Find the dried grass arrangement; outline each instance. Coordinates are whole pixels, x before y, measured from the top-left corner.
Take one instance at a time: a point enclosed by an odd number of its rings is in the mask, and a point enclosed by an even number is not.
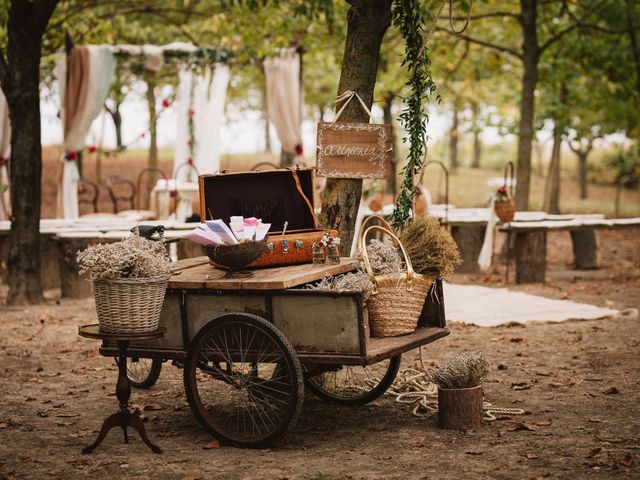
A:
[[[78,253],[76,258],[82,274],[88,274],[92,280],[109,279],[165,277],[169,275],[171,262],[168,256],[164,243],[160,241],[151,241],[137,235],[133,235],[121,241],[107,244],[99,244],[90,247]]]
[[[429,373],[430,380],[436,384],[442,389],[455,389],[472,388],[480,385],[490,372],[490,366],[488,361],[484,354],[477,352],[465,352],[454,355],[445,362],[431,370]]]
[[[452,275],[455,269],[462,261],[456,244],[449,232],[442,228],[438,220],[432,217],[417,217],[400,233],[400,239],[408,253],[416,273],[447,279]]]

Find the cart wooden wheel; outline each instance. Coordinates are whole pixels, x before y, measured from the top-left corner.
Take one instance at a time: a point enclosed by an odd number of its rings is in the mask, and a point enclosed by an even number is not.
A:
[[[263,448],[272,444],[294,425],[301,410],[304,396],[304,382],[300,363],[291,345],[278,329],[269,322],[254,315],[235,313],[221,316],[211,321],[198,332],[189,346],[184,371],[185,392],[192,411],[202,426],[222,443],[243,447]]]
[[[324,400],[347,405],[364,405],[380,397],[392,384],[398,372],[402,357],[399,355],[369,366],[338,365],[322,368],[320,373],[315,374],[317,364],[313,369],[307,368],[305,381],[308,389],[317,396]]]
[[[145,358],[129,357],[127,360],[127,376],[131,385],[136,388],[147,389],[155,385],[159,377],[162,366],[162,360]],[[118,363],[117,357],[115,358],[116,366]]]

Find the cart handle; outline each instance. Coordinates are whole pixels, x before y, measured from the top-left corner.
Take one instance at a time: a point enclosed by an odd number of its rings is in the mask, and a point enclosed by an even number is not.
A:
[[[374,288],[377,284],[376,277],[371,266],[366,247],[366,238],[368,233],[375,230],[388,234],[400,248],[404,257],[405,263],[407,270],[407,279],[406,281],[407,291],[411,291],[413,279],[415,275],[411,261],[402,243],[392,231],[383,227],[373,225],[375,226],[368,227],[360,239],[360,249],[362,253],[363,261],[366,270],[370,280],[374,284]]]

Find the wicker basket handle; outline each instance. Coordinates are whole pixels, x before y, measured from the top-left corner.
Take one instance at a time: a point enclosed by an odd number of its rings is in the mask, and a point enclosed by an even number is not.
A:
[[[375,286],[377,285],[375,275],[371,266],[366,247],[366,238],[368,233],[375,230],[388,234],[400,248],[404,257],[407,270],[407,291],[411,291],[414,274],[412,263],[403,245],[396,235],[391,231],[383,227],[373,225],[375,226],[368,227],[360,239],[359,246],[362,253],[363,261],[366,270],[370,280]]]
[[[367,224],[374,220],[377,220],[382,223],[383,228],[388,230],[393,233],[393,229],[390,225],[382,216],[376,214],[372,214],[374,215],[367,216],[363,221],[360,227],[357,244],[360,249],[360,244],[365,232]]]

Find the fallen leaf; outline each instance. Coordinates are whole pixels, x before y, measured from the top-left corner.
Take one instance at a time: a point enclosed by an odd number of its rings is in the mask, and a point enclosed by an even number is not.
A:
[[[618,394],[621,392],[615,387],[610,387],[610,388],[602,392],[605,394]]]
[[[520,382],[516,383],[512,383],[510,387],[514,390],[526,390],[531,388],[531,384],[530,384],[526,382]]]
[[[633,466],[634,463],[632,459],[629,455],[625,455],[625,457],[619,461],[620,464],[624,466],[629,467]]]
[[[482,455],[483,453],[483,451],[466,451],[465,454],[474,455]]]
[[[220,444],[218,441],[214,440],[201,447],[204,449],[216,449],[220,448]]]
[[[425,443],[426,443],[426,439],[423,437],[418,440],[416,444],[417,447],[424,447]]]
[[[530,453],[532,452],[528,453],[527,452],[526,457],[529,459],[538,459],[539,457],[534,453]]]
[[[536,431],[537,427],[533,425],[522,423],[524,422],[519,422],[517,423],[516,423],[506,427],[506,431]]]
[[[156,411],[161,410],[165,407],[160,406],[162,405],[152,404],[148,404],[150,405],[145,405],[143,408],[144,411]]]
[[[549,386],[556,388],[566,386],[563,383],[551,381],[550,383],[549,381]]]
[[[588,418],[588,421],[594,423],[602,423],[603,421],[603,420],[596,418]]]
[[[538,419],[533,421],[532,424],[538,426],[548,426],[552,425],[552,419],[550,418],[546,418],[548,419]]]
[[[57,421],[56,424],[58,426],[69,426],[74,424],[74,422],[61,420],[62,421]]]
[[[9,426],[8,425],[6,422],[0,422],[0,429],[5,429]]]
[[[535,373],[540,376],[547,376],[545,377],[555,376],[556,374],[556,373],[551,371],[547,372],[537,371]]]
[[[586,457],[587,458],[591,458],[595,456],[602,451],[602,448],[600,447],[595,447],[597,448],[593,448]]]
[[[572,386],[577,385],[579,385],[585,380],[581,378],[579,379],[577,379],[574,378],[570,380],[569,384]]]
[[[628,449],[640,449],[640,445],[628,444],[626,445],[624,445],[623,448]]]
[[[510,339],[510,342],[519,343],[523,342],[524,340],[524,338],[520,337],[514,337]]]

